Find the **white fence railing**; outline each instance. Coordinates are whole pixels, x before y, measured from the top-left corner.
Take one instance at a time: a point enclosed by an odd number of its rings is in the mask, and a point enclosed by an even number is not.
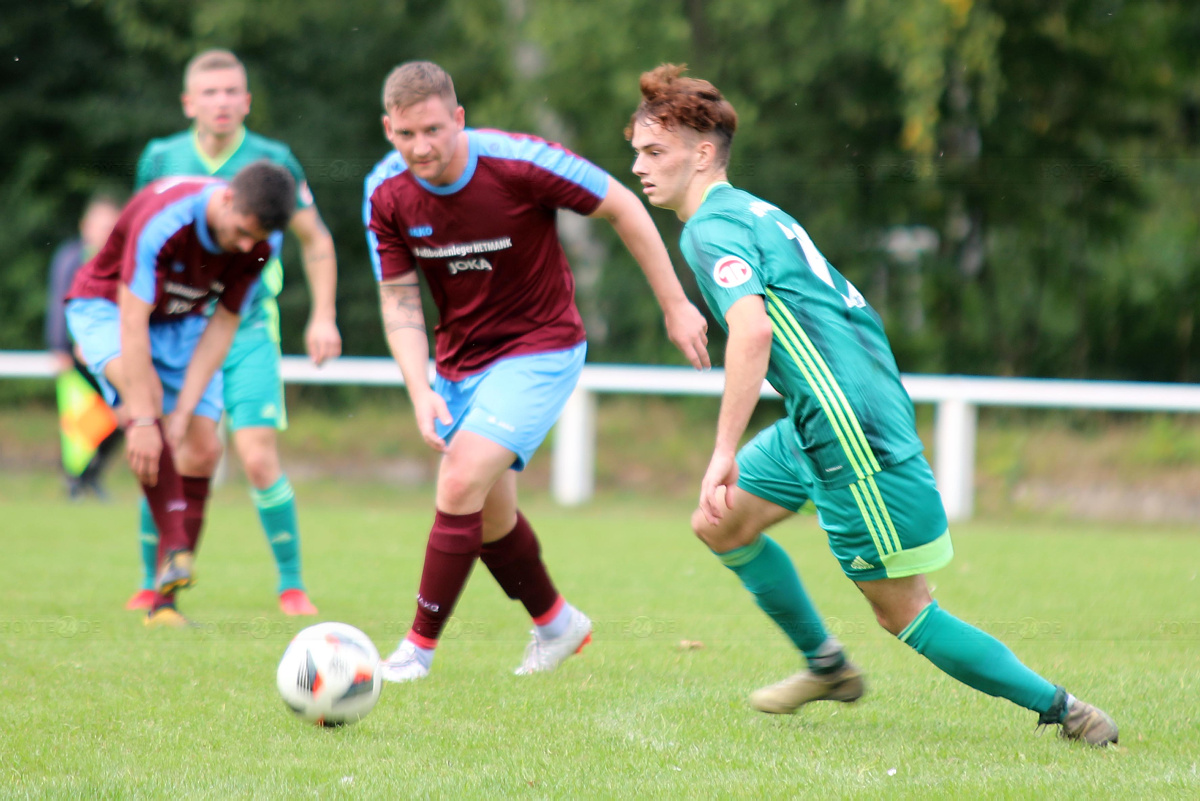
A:
[[[1200,386],[1173,384],[916,375],[905,375],[902,380],[914,403],[936,403],[934,451],[934,469],[948,516],[952,521],[970,518],[973,508],[976,412],[979,406],[1005,406],[1096,409],[1130,411],[1200,412]],[[558,423],[552,454],[552,491],[557,501],[568,506],[589,500],[594,488],[595,432],[595,399],[597,394],[721,395],[724,371],[698,372],[689,368],[588,364]],[[301,356],[283,357],[283,379],[289,383],[401,386],[404,381],[394,361],[384,358],[342,358],[318,368]],[[39,352],[0,352],[0,377],[52,377],[54,368],[48,354]],[[764,382],[763,397],[778,397]]]

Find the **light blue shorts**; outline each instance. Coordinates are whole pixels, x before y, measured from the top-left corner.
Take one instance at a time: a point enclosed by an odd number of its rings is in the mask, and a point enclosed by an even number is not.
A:
[[[120,398],[103,373],[107,364],[120,354],[120,317],[118,304],[102,298],[87,298],[70,300],[66,306],[66,318],[71,335],[80,348],[85,362],[100,386],[106,401],[114,408],[120,405]],[[178,394],[182,388],[186,370],[208,319],[198,315],[189,316],[167,322],[152,322],[149,327],[152,363],[163,387],[163,412],[167,415],[174,410]],[[221,418],[223,385],[221,372],[217,371],[198,404],[195,414],[215,420]]]
[[[482,372],[453,383],[437,375],[432,388],[445,400],[453,420],[450,425],[436,424],[438,435],[448,442],[460,430],[469,430],[510,450],[516,455],[513,470],[521,471],[548,434],[577,384],[586,357],[586,342],[567,350],[500,359]]]

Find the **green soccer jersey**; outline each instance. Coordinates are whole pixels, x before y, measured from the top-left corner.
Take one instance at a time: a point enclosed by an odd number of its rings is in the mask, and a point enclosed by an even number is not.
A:
[[[824,259],[802,227],[781,209],[722,181],[710,187],[695,215],[685,224],[681,237],[682,252],[694,272],[708,306],[726,327],[725,314],[733,303],[747,295],[762,295],[774,332],[767,379],[783,395],[788,413],[796,427],[801,448],[812,464],[814,479],[827,487],[845,486],[922,452],[923,446],[916,434],[912,403],[906,392],[879,317],[860,293]]]
[[[213,176],[229,180],[243,167],[258,159],[267,159],[288,169],[295,180],[297,188],[297,209],[313,206],[313,199],[300,164],[285,144],[242,129],[227,151],[212,159],[200,149],[194,129],[151,141],[144,150],[137,165],[136,190],[157,179],[170,176]],[[242,320],[238,335],[260,330],[277,343],[280,338],[279,313],[276,298],[283,286],[283,270],[279,259],[273,258],[264,269],[247,311]]]

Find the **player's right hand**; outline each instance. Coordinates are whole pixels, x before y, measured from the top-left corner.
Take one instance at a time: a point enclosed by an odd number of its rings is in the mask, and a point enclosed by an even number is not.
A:
[[[425,392],[412,396],[417,425],[423,439],[430,447],[439,452],[445,452],[447,447],[445,440],[437,434],[435,422],[439,421],[444,425],[451,425],[454,419],[450,414],[445,400],[431,389]]]
[[[683,354],[695,369],[706,370],[711,368],[711,362],[707,349],[707,322],[703,314],[690,302],[684,301],[676,307],[665,311],[665,323],[669,338]]]
[[[148,486],[155,486],[157,481],[159,462],[163,447],[161,435],[158,426],[154,425],[132,426],[126,430],[126,452],[131,469],[140,482]]]
[[[719,525],[726,509],[732,509],[734,505],[733,491],[736,486],[738,478],[738,468],[735,454],[716,450],[712,456],[708,467],[702,480],[699,505],[707,521],[712,525]]]
[[[342,341],[340,333],[335,323],[331,321],[314,321],[309,322],[305,331],[306,350],[311,360],[316,366],[320,366],[329,360],[340,356],[342,347]]]

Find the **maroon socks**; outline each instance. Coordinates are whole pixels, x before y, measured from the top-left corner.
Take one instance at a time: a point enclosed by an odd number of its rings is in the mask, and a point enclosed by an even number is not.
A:
[[[196,552],[205,519],[206,504],[209,493],[211,481],[210,477],[200,477],[184,476],[182,480],[182,487],[183,497],[186,503],[186,508],[183,514],[183,527],[186,538],[186,549]]]
[[[559,596],[540,557],[540,546],[533,529],[518,510],[516,527],[499,540],[483,544],[480,556],[482,561],[509,598],[521,601],[531,617],[536,619],[545,615],[555,604]]]
[[[433,648],[445,622],[449,618],[466,582],[474,563],[480,552],[482,537],[482,512],[455,515],[437,511],[428,542],[417,601],[417,612],[408,638],[422,648]]]
[[[161,563],[164,554],[169,551],[189,547],[184,527],[184,515],[187,505],[184,494],[183,479],[177,471],[173,459],[173,453],[164,436],[159,461],[157,484],[153,487],[143,484],[142,488],[159,534],[158,561]],[[160,421],[157,425],[161,435],[162,426]]]
[[[179,474],[174,464],[173,453],[164,436],[156,486],[151,487],[143,484],[142,488],[159,534],[157,564],[161,566],[167,553],[176,550],[196,551],[205,518],[205,509],[211,481],[209,477],[184,477]],[[153,605],[154,609],[174,603],[174,594],[158,594]],[[162,426],[159,421],[158,426],[162,434]]]

